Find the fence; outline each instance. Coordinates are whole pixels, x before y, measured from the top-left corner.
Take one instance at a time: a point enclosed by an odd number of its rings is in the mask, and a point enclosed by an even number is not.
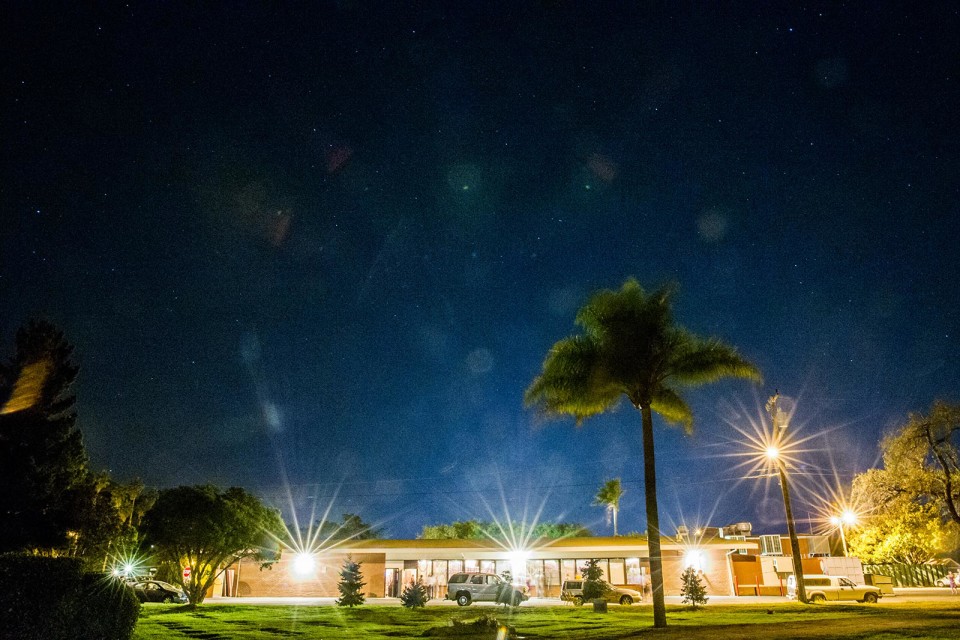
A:
[[[894,587],[918,587],[935,586],[936,581],[948,574],[950,568],[945,566],[937,565],[882,564],[863,564],[863,574],[877,574],[892,577]]]

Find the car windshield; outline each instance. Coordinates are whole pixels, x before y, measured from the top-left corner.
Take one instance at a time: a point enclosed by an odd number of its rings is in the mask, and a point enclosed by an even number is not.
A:
[[[839,583],[843,586],[857,586],[852,581],[846,578],[840,578]]]

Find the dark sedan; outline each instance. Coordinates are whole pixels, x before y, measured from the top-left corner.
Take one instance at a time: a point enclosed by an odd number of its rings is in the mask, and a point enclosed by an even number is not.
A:
[[[167,582],[156,580],[146,580],[135,583],[133,586],[137,598],[142,602],[182,603],[183,604],[188,602],[188,598],[184,591],[178,587]]]

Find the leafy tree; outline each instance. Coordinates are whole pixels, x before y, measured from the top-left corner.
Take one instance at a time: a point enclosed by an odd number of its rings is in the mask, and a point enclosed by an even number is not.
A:
[[[340,593],[340,597],[336,602],[337,606],[346,607],[352,607],[361,605],[366,601],[362,589],[366,583],[362,580],[361,563],[354,562],[349,556],[345,561],[340,573],[340,580],[338,583],[338,589]]]
[[[547,355],[541,372],[526,391],[525,401],[549,417],[572,416],[579,427],[585,419],[612,410],[624,395],[641,414],[647,526],[655,627],[666,627],[657,496],[652,412],[656,412],[669,423],[681,423],[689,432],[692,428],[692,412],[678,391],[678,387],[698,385],[729,377],[760,380],[760,371],[733,348],[715,339],[702,338],[675,324],[672,313],[673,287],[667,286],[649,294],[633,279],[628,279],[619,291],[603,290],[594,294],[578,312],[576,322],[584,331],[557,342]]]
[[[944,550],[954,548],[950,543],[950,532],[941,521],[936,509],[931,505],[917,505],[904,501],[897,501],[867,520],[865,524],[854,527],[847,535],[848,550],[851,555],[868,564],[895,563],[922,564],[934,558]]]
[[[586,564],[583,573],[583,582],[582,593],[584,601],[588,601],[599,598],[603,598],[608,589],[606,582],[602,580],[603,572],[598,559],[589,559]]]
[[[105,473],[91,475],[86,488],[88,507],[83,511],[76,535],[74,550],[75,555],[82,558],[87,570],[104,571],[109,562],[116,562],[134,554],[134,550],[138,547],[138,528],[144,513],[149,510],[156,498],[156,491],[147,489],[138,478],[126,484],[112,479]]]
[[[928,498],[935,504],[945,517],[960,525],[960,406],[936,401],[927,415],[911,414],[906,424],[883,442],[885,467],[896,471],[897,487],[904,491]]]
[[[0,365],[0,400],[6,399],[0,409],[0,467],[3,471],[3,481],[0,485],[0,552],[26,550],[47,551],[68,549],[89,505],[88,462],[80,431],[76,426],[75,397],[70,391],[80,369],[73,359],[74,347],[67,342],[62,331],[46,321],[32,319],[16,333],[14,358]]]
[[[902,489],[912,482],[909,478],[886,469],[872,469],[854,478],[852,499],[866,515],[846,532],[849,553],[867,563],[896,563],[921,564],[960,546],[960,527],[946,518],[938,505],[923,495]]]
[[[612,517],[614,536],[618,536],[617,525],[617,519],[620,501],[624,493],[620,478],[615,478],[604,483],[599,490],[595,497],[593,505],[598,506],[603,506]]]
[[[847,534],[850,553],[867,562],[925,562],[941,554],[960,548],[960,526],[956,517],[960,487],[957,468],[958,444],[960,437],[960,407],[936,401],[927,415],[911,414],[906,423],[881,441],[883,468],[869,470],[854,479],[851,499],[866,516]]]
[[[469,520],[467,521],[457,521],[449,524],[427,525],[424,526],[419,537],[423,539],[482,539],[486,537],[484,533],[489,523],[484,523],[477,520]]]
[[[506,525],[483,521],[470,520],[468,521],[457,521],[449,524],[425,525],[418,537],[422,539],[468,539],[485,540],[490,539],[499,540],[505,537],[535,539],[539,538],[556,539],[571,537],[590,537],[593,533],[580,523],[560,523],[542,522],[532,525],[522,522],[512,522]]]
[[[690,604],[693,609],[697,609],[706,604],[708,600],[706,593],[706,589],[697,571],[692,567],[687,567],[681,576],[682,582],[681,594],[683,603]]]
[[[425,607],[429,599],[427,591],[419,576],[416,582],[405,587],[400,596],[401,606],[412,609]]]
[[[363,521],[359,515],[348,513],[344,513],[340,522],[326,520],[317,522],[312,533],[319,540],[357,540],[382,538],[383,530]]]
[[[537,538],[558,539],[573,537],[590,537],[593,535],[591,531],[580,523],[557,523],[544,522],[536,524],[533,528],[531,537],[535,539]]]
[[[153,552],[158,560],[177,569],[173,576],[173,581],[183,586],[192,606],[201,603],[220,572],[237,559],[251,557],[260,562],[262,568],[276,559],[274,542],[283,529],[283,524],[277,511],[267,508],[254,496],[239,488],[230,488],[222,492],[215,487],[207,486],[184,486],[160,491],[154,505],[145,515],[141,526],[144,544],[153,545]],[[191,567],[191,577],[183,581],[179,568]]]

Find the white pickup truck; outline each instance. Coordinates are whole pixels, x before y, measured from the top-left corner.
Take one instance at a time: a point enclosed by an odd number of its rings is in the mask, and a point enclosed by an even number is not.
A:
[[[859,602],[876,603],[882,595],[879,587],[857,584],[844,576],[814,575],[803,575],[804,585],[807,599],[811,602],[816,602],[851,600]],[[788,579],[788,597],[796,598],[796,590],[795,581],[791,575]]]

